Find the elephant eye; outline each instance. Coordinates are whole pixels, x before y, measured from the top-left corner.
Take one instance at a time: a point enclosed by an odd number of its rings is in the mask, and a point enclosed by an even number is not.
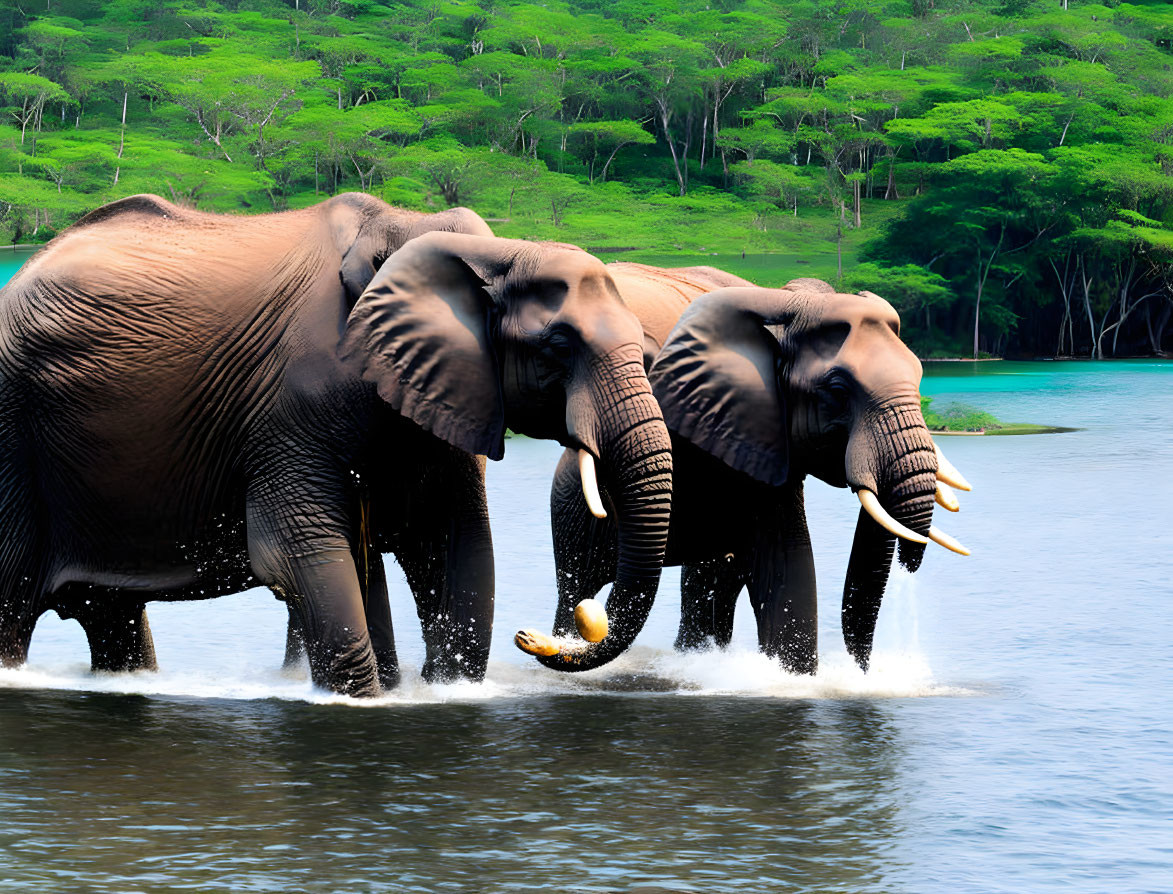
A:
[[[566,333],[557,329],[548,332],[543,339],[543,344],[547,352],[557,361],[562,364],[567,364],[573,359],[574,349],[571,340]]]
[[[556,358],[562,361],[570,361],[573,356],[573,348],[568,340],[558,339],[551,343],[550,347],[553,354]]]
[[[849,384],[836,375],[826,381],[822,391],[824,398],[830,409],[836,412],[841,412],[847,409],[851,398],[851,390]]]

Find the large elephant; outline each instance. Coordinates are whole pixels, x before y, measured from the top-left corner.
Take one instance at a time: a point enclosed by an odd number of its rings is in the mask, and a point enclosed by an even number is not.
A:
[[[492,545],[485,502],[482,456],[501,458],[505,427],[588,450],[627,485],[624,514],[632,600],[656,589],[670,503],[671,460],[667,433],[642,366],[639,322],[622,305],[602,264],[586,253],[494,238],[473,213],[459,210],[434,218],[480,233],[431,232],[401,245],[398,238],[426,226],[429,219],[398,213],[368,196],[341,196],[306,210],[256,217],[224,217],[181,209],[154,197],[135,197],[97,210],[57,238],[0,292],[0,663],[22,663],[36,619],[49,608],[83,623],[95,666],[129,668],[153,665],[144,601],[208,598],[262,583],[294,605],[306,635],[313,681],[340,692],[369,696],[397,680],[398,670],[379,551],[394,549],[408,573],[425,625],[427,678],[483,677],[491,634],[493,595]]]
[[[776,291],[747,286],[723,288],[692,301],[668,336],[663,333],[665,311],[682,303],[659,286],[623,296],[645,323],[645,341],[662,343],[649,375],[673,439],[674,503],[665,563],[684,566],[678,649],[729,643],[737,594],[747,586],[756,617],[760,648],[793,672],[814,673],[818,664],[815,572],[804,510],[803,481],[808,474],[858,493],[862,504],[845,582],[842,618],[848,652],[867,670],[876,621],[898,536],[902,564],[915,571],[929,538],[962,553],[965,549],[930,525],[934,500],[953,511],[959,508],[947,482],[968,490],[968,484],[939,456],[923,420],[919,404],[920,361],[900,342],[898,314],[877,295],[839,295],[825,282],[801,278]],[[580,659],[590,648],[565,643],[575,629],[574,606],[612,580],[614,563],[614,523],[607,512],[609,481],[600,475],[602,504],[589,511],[583,496],[581,465],[569,450],[558,465],[551,497],[559,601],[553,630],[562,643],[528,630],[518,635],[518,645],[552,668],[575,671],[598,665]],[[690,271],[650,271],[645,279],[691,278]],[[693,283],[698,290],[712,280],[708,274]]]

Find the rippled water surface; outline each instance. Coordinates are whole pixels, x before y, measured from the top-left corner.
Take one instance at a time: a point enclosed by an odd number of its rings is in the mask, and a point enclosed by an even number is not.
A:
[[[402,690],[375,704],[357,704],[312,690],[304,676],[281,675],[284,609],[263,590],[205,603],[150,606],[161,667],[158,674],[91,676],[81,628],[48,615],[37,629],[28,668],[0,673],[0,891],[755,891],[1166,891],[1173,887],[1173,731],[1170,723],[1172,596],[1169,523],[1173,468],[1173,363],[931,364],[923,391],[989,409],[1003,419],[1079,427],[1061,435],[941,439],[949,456],[975,484],[960,513],[937,521],[975,551],[970,560],[934,549],[915,578],[897,571],[882,612],[874,671],[865,678],[847,659],[838,628],[838,599],[857,506],[847,493],[812,482],[807,502],[821,583],[821,671],[815,679],[790,677],[756,653],[749,604],[740,605],[733,649],[690,657],[673,654],[679,574],[668,570],[649,624],[632,652],[608,668],[571,678],[538,668],[510,645],[518,626],[549,626],[554,608],[546,495],[558,447],[514,438],[489,478],[498,563],[497,630],[487,683],[428,687],[417,678],[423,649],[407,589],[392,562],[393,608],[407,678]]]

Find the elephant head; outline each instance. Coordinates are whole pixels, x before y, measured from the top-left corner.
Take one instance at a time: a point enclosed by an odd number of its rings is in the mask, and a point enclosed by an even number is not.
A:
[[[902,565],[916,571],[929,538],[962,554],[965,549],[931,525],[934,501],[954,511],[958,505],[945,482],[970,489],[937,451],[922,416],[919,399],[921,363],[899,338],[899,317],[889,304],[874,294],[840,295],[822,280],[799,279],[780,289],[728,288],[700,297],[684,312],[648,373],[669,429],[739,471],[773,487],[797,482],[810,473],[834,486],[852,488],[862,503],[847,572],[841,613],[847,650],[866,671],[877,617],[898,537]]]
[[[598,492],[593,471],[596,463],[613,499],[620,527],[618,579],[610,597],[611,632],[603,641],[544,658],[545,663],[596,666],[625,650],[644,623],[658,585],[670,516],[672,466],[669,437],[642,364],[642,330],[636,318],[625,308],[604,265],[592,256],[573,247],[451,233],[428,233],[409,242],[382,265],[349,315],[341,350],[391,407],[429,432],[468,452],[502,458],[505,428],[534,437],[551,439],[578,450],[590,475],[584,477],[584,490]]]
[[[358,299],[384,261],[411,239],[429,232],[452,232],[491,237],[492,231],[482,218],[468,208],[457,207],[434,213],[424,213],[395,208],[370,195],[359,193],[343,193],[323,203],[330,238],[341,257],[338,275],[352,303]]]

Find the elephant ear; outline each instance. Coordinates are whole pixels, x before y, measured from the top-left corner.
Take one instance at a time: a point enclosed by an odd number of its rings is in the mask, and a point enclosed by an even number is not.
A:
[[[774,487],[787,481],[789,460],[787,407],[778,383],[778,366],[782,358],[777,337],[766,327],[787,324],[794,314],[779,311],[777,302],[763,300],[766,295],[788,295],[777,290],[730,288],[706,294],[695,300],[680,318],[654,362],[648,375],[668,428],[734,468]]]
[[[324,203],[330,236],[341,255],[339,263],[339,277],[351,306],[357,301],[391,250],[387,212],[391,209],[373,196],[355,193],[345,193],[334,197]]]
[[[447,239],[480,239],[484,237],[455,237],[451,234],[430,234],[410,241],[381,266],[350,313],[341,345],[342,358],[361,366],[363,379],[374,383],[381,398],[419,426],[463,450],[500,460],[504,451],[504,401],[490,326],[493,303],[481,278]]]
[[[354,241],[341,258],[339,276],[351,302],[357,301],[373,278],[377,270],[384,260],[383,256],[376,256],[372,244],[375,240],[368,238],[359,238]]]

